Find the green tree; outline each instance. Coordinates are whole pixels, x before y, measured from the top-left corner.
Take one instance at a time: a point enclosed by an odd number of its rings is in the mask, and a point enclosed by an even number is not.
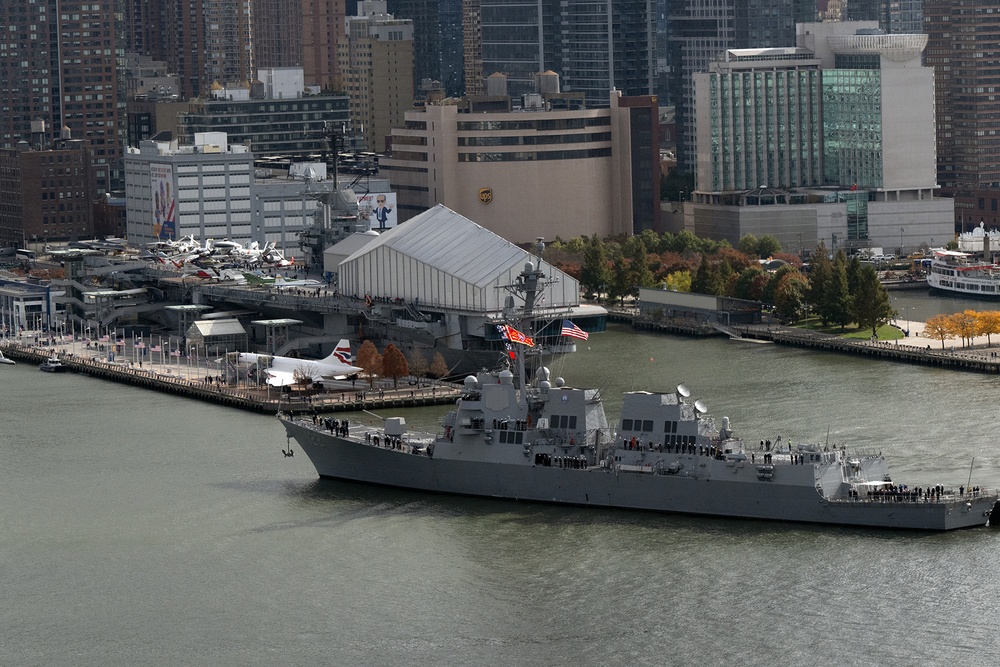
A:
[[[608,294],[609,298],[614,299],[619,299],[623,306],[625,297],[631,294],[634,288],[632,281],[632,275],[621,248],[616,246],[613,250],[611,256],[611,267]]]
[[[833,266],[829,258],[824,244],[820,243],[815,252],[809,277],[809,289],[808,298],[821,322],[825,327],[833,319],[831,314],[827,309],[827,294],[832,281]]]
[[[781,251],[781,245],[777,238],[772,235],[762,235],[757,241],[757,253],[759,257],[764,258],[770,257]]]
[[[860,285],[861,275],[863,265],[862,265],[859,257],[856,255],[847,263],[847,275],[849,291],[851,295],[857,294]]]
[[[775,291],[775,312],[781,318],[789,322],[799,321],[804,315],[807,304],[807,295],[809,288],[809,284],[806,278],[796,270],[785,274],[780,278]]]
[[[363,375],[368,379],[370,388],[374,386],[374,381],[375,377],[382,373],[382,357],[378,352],[374,344],[371,340],[365,340],[362,344],[357,355],[357,365],[363,369]]]
[[[759,277],[766,275],[766,272],[758,266],[750,266],[742,271],[737,278],[733,293],[734,298],[753,300],[757,298],[754,294],[754,286]]]
[[[738,250],[744,253],[750,257],[760,257],[758,250],[758,240],[753,234],[747,234],[740,238],[737,246]]]
[[[842,330],[852,321],[852,314],[851,307],[852,299],[849,287],[846,256],[841,249],[837,255],[832,265],[830,280],[826,289],[824,308],[829,314],[831,323],[840,325]]]
[[[583,251],[584,260],[581,272],[581,284],[586,294],[590,295],[599,293],[606,288],[610,280],[610,269],[605,244],[595,236],[592,241]]]
[[[870,265],[864,265],[861,269],[857,291],[852,294],[852,309],[853,320],[861,329],[870,329],[873,337],[877,336],[877,329],[888,322],[896,314],[891,305],[888,292],[879,281],[875,268]]]
[[[648,257],[646,247],[642,240],[638,237],[634,236],[627,241],[625,249],[628,259],[629,276],[633,291],[637,287],[652,287],[655,282],[653,274],[649,267]]]
[[[408,376],[410,373],[408,362],[402,352],[391,343],[389,343],[386,348],[382,356],[382,363],[383,375],[392,378],[394,390],[398,388],[398,378]]]
[[[711,261],[709,257],[704,256],[692,281],[691,291],[702,294],[721,295],[723,291],[724,287],[718,267]]]
[[[793,273],[801,275],[797,269],[789,265],[783,265],[772,274],[768,282],[764,288],[761,295],[760,300],[766,303],[775,304],[777,287],[784,276]]]

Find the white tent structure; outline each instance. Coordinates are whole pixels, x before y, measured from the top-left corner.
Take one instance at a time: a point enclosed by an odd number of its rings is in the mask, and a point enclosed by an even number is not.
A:
[[[551,281],[538,298],[543,309],[570,309],[580,304],[578,281],[526,251],[442,205],[439,205],[387,231],[346,258],[339,266],[340,293],[359,297],[416,303],[420,306],[482,314],[501,313],[508,292],[502,287],[513,284],[527,262],[536,263]]]

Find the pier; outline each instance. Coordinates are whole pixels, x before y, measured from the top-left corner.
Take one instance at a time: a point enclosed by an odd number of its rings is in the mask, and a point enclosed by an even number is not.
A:
[[[350,381],[345,381],[343,387],[316,393],[282,392],[279,388],[230,385],[210,380],[213,375],[202,373],[203,377],[189,377],[177,372],[174,366],[146,361],[138,367],[128,362],[110,362],[74,349],[82,343],[57,344],[53,347],[22,342],[4,341],[0,346],[5,356],[20,363],[37,365],[54,356],[59,358],[72,372],[152,390],[186,397],[248,411],[272,414],[278,413],[295,414],[341,412],[451,404],[460,396],[460,387],[451,383],[421,379],[418,384],[400,383],[398,390],[382,379],[370,390],[367,381],[358,380],[356,389]]]

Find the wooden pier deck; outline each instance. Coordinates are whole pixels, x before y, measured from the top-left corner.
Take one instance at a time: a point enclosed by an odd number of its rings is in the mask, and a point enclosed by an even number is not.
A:
[[[98,357],[90,357],[61,350],[5,341],[0,347],[5,356],[18,362],[37,365],[55,355],[74,372],[124,384],[177,395],[253,412],[274,414],[280,412],[291,414],[356,411],[452,404],[460,394],[460,388],[452,383],[427,381],[415,386],[404,384],[395,390],[381,386],[371,392],[365,382],[358,381],[358,388],[351,387],[307,395],[280,392],[277,388],[259,388],[240,386],[228,386],[203,379],[193,379],[174,373],[171,367],[148,363],[138,368],[130,364],[103,361]]]

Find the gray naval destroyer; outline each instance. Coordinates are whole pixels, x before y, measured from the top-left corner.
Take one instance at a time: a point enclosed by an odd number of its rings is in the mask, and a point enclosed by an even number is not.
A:
[[[747,446],[734,432],[725,416],[717,429],[701,400],[691,400],[689,390],[681,385],[672,393],[626,392],[619,421],[612,427],[606,415],[599,390],[567,386],[541,366],[526,383],[524,355],[518,352],[512,366],[466,378],[458,406],[444,417],[438,434],[409,433],[403,418],[388,418],[379,428],[339,423],[333,428],[310,417],[278,416],[288,433],[308,456],[321,476],[424,491],[585,506],[660,511],[698,515],[883,528],[941,531],[987,525],[994,507],[1000,508],[997,493],[977,487],[908,487],[892,479],[885,458],[874,452],[850,452],[844,447],[764,442]],[[516,321],[529,323],[536,291],[544,276],[529,262],[511,289],[525,300]]]

